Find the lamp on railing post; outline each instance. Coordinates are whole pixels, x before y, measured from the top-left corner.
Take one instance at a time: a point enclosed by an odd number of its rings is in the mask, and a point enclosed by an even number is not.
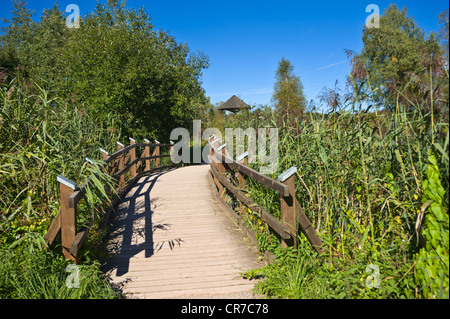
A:
[[[124,154],[118,157],[116,161],[118,161],[118,170],[121,171],[124,167]],[[122,174],[119,178],[119,188],[122,189],[125,185],[125,174]],[[122,150],[124,147],[123,143],[117,142],[117,147],[118,151]]]
[[[170,149],[169,155],[172,155],[174,146],[174,142],[170,140],[170,146],[171,144]]]
[[[297,171],[297,167],[292,167],[287,170],[278,176],[278,180],[289,188],[289,195],[287,196],[280,195],[280,203],[281,221],[290,231],[292,238],[288,240],[282,240],[282,247],[296,246],[297,242],[297,221],[295,205],[295,174]]]
[[[85,157],[85,161],[91,165],[94,165],[92,166],[96,165],[94,161],[88,157]]]
[[[219,160],[216,155],[215,152],[216,152],[216,148],[213,145],[219,141],[219,139],[213,135],[209,139],[214,138],[210,143],[210,157],[212,162],[211,165],[214,165],[219,172],[221,166]],[[213,175],[214,177],[214,182],[218,189],[218,193],[220,197],[223,191],[223,187],[219,180]]]
[[[240,163],[247,166],[248,162],[248,158],[249,152],[247,151],[243,153],[236,157],[236,162]],[[241,192],[246,186],[246,182],[241,172],[237,171],[238,181],[238,187]],[[239,210],[241,214],[244,213],[245,209],[245,207],[239,200],[239,204],[240,208]]]
[[[100,153],[101,151],[100,156],[102,161],[105,161],[106,159],[109,155],[109,153],[107,151],[102,148],[100,148]],[[104,172],[108,174],[108,169],[106,164],[103,169]]]
[[[145,150],[144,153],[146,157],[150,157],[150,146],[148,145],[149,146],[145,146]],[[147,171],[151,170],[151,162],[148,158],[148,160],[145,160],[146,165],[146,169]],[[148,139],[144,139],[145,143],[150,144],[151,144],[149,140]]]
[[[136,158],[136,148],[134,147],[129,151],[130,153],[130,162],[133,162]],[[131,178],[134,178],[136,175],[136,164],[133,164],[131,168]],[[130,145],[132,145],[136,143],[134,139],[130,137],[129,136]]]
[[[61,216],[61,233],[62,249],[64,257],[71,260],[76,260],[76,256],[75,256],[70,253],[71,249],[71,246],[76,234],[76,204],[72,209],[69,205],[69,198],[74,192],[78,187],[76,183],[66,178],[62,175],[57,176],[57,180],[60,184],[60,194]]]
[[[218,142],[219,140],[218,138],[213,135],[213,136],[209,137],[214,139],[211,141],[210,142],[210,153],[211,159],[212,159],[215,166],[218,167],[217,162],[217,157],[215,155],[215,149],[214,144]]]
[[[249,152],[247,151],[237,156],[236,161],[237,162],[247,166],[248,162],[248,158]],[[238,180],[238,185],[240,189],[243,189],[246,185],[245,179],[243,178],[243,174],[238,171],[237,170]]]
[[[109,153],[105,150],[102,148],[100,148],[100,150],[101,154],[100,154],[102,162],[103,160],[104,162],[109,155]]]
[[[226,169],[225,164],[223,160],[219,160],[218,166],[218,170],[221,175],[223,176],[226,171]],[[217,151],[224,155],[225,155],[226,148],[226,144],[221,144],[217,149]],[[224,196],[225,192],[223,191],[224,189],[222,185],[221,184],[219,195],[222,199]],[[220,181],[219,182],[220,184]]]
[[[216,149],[222,153],[220,154],[224,154],[225,155],[226,148],[226,144],[223,144],[221,145]]]
[[[161,146],[157,145],[153,154],[153,156],[160,156],[160,147]],[[160,166],[160,159],[159,157],[155,159],[156,167],[157,168],[161,167]],[[161,144],[160,143],[159,141],[155,139],[155,143],[157,144]]]

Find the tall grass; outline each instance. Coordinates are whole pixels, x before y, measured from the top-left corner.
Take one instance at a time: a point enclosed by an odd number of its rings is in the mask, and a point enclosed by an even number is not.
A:
[[[296,166],[298,170],[296,177],[296,196],[324,242],[327,251],[323,257],[327,263],[327,267],[318,266],[310,267],[310,257],[300,250],[297,255],[290,252],[293,261],[266,268],[266,280],[260,286],[264,292],[274,297],[313,297],[315,294],[303,293],[299,283],[286,290],[271,289],[278,285],[291,285],[304,270],[317,279],[307,279],[319,287],[328,287],[320,297],[376,297],[393,298],[421,296],[414,280],[414,255],[423,245],[423,238],[417,238],[416,222],[422,207],[423,185],[430,149],[437,156],[442,185],[448,196],[448,122],[443,121],[448,110],[448,101],[444,101],[441,114],[435,114],[432,104],[427,113],[423,112],[423,105],[405,106],[398,102],[392,111],[364,112],[371,103],[370,97],[356,95],[337,107],[337,111],[326,114],[310,113],[302,119],[277,118],[276,114],[266,114],[264,123],[259,120],[259,126],[270,126],[279,123],[279,169],[273,178],[291,166]],[[250,196],[274,215],[279,215],[279,202],[277,194],[258,184],[248,180]],[[381,289],[370,289],[366,287],[365,280],[369,274],[365,272],[366,266],[371,264],[379,265],[382,282]],[[245,127],[247,123],[255,125],[257,121],[234,117],[230,125]],[[448,197],[445,196],[446,221],[443,225],[448,228]],[[444,279],[448,288],[448,268]],[[333,287],[330,281],[333,277],[336,283]]]
[[[5,285],[1,293],[2,297],[38,298],[48,296],[57,297],[73,297],[75,292],[48,291],[48,295],[38,288],[51,283],[46,281],[48,276],[57,281],[60,287],[60,281],[68,275],[62,267],[66,263],[56,258],[57,254],[37,249],[43,242],[43,237],[59,208],[59,184],[55,178],[61,174],[80,184],[93,172],[100,183],[96,183],[89,190],[84,201],[80,202],[77,213],[80,224],[92,219],[100,218],[93,208],[105,194],[102,184],[110,181],[97,167],[87,165],[85,158],[99,159],[99,147],[112,150],[121,135],[120,126],[113,117],[107,117],[106,121],[100,122],[90,114],[88,106],[72,101],[64,101],[30,81],[23,82],[18,76],[10,84],[0,87],[0,249],[5,261],[0,268],[0,273]],[[91,277],[96,275],[95,286],[101,281],[95,265],[85,266]],[[84,292],[78,290],[77,294],[93,296],[86,290],[95,289],[89,284]],[[95,232],[89,232],[93,235],[87,241],[95,241]],[[90,261],[89,252],[85,253],[85,260]],[[106,295],[112,296],[107,290]],[[11,285],[6,283],[11,279]],[[39,263],[46,262],[45,266]],[[38,285],[33,288],[29,285]]]
[[[3,247],[0,250],[0,257],[2,261],[0,265],[0,298],[39,299],[59,299],[114,298],[119,296],[107,282],[103,277],[99,263],[95,262],[79,266],[79,276],[78,287],[72,287],[66,284],[70,274],[67,270],[67,263],[60,254],[55,253],[51,251],[46,251],[38,249],[29,253],[18,253]]]

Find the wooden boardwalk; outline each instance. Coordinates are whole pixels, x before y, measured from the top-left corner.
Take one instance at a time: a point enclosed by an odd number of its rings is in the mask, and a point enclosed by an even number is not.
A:
[[[122,291],[132,298],[228,298],[251,297],[251,291],[256,281],[242,278],[240,273],[250,269],[259,268],[262,264],[258,259],[258,254],[255,248],[243,237],[242,233],[229,218],[214,199],[212,186],[208,180],[209,165],[197,165],[164,171],[140,178],[123,200],[118,209],[109,238],[108,248],[112,255],[106,265],[105,270],[112,282],[123,287]]]

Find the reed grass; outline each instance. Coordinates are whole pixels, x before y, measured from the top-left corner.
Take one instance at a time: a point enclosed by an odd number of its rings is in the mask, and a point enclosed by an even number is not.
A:
[[[267,267],[266,280],[261,285],[263,291],[276,298],[311,298],[315,294],[303,293],[297,274],[304,271],[319,278],[312,283],[318,287],[328,287],[321,297],[356,298],[408,298],[421,297],[414,281],[414,252],[420,249],[415,228],[417,218],[422,206],[423,183],[430,149],[437,154],[444,189],[448,195],[448,121],[448,101],[442,101],[439,115],[433,108],[433,98],[428,108],[421,105],[404,105],[397,101],[392,111],[378,110],[371,112],[367,110],[371,103],[370,97],[356,92],[352,98],[345,101],[332,112],[319,114],[311,112],[301,119],[290,120],[287,115],[277,118],[277,114],[266,113],[262,120],[244,116],[235,116],[226,124],[245,129],[246,125],[272,126],[276,123],[279,130],[279,170],[272,178],[294,165],[299,169],[296,178],[296,196],[325,244],[326,252],[321,260],[327,262],[327,269],[309,266],[310,257],[300,250],[291,263]],[[248,178],[249,196],[274,215],[279,215],[279,202],[271,191]],[[364,285],[365,267],[370,264],[380,265],[383,289],[371,290]],[[337,282],[334,286],[330,284],[330,277]],[[448,211],[448,196],[444,208]],[[448,288],[448,269],[445,278]],[[330,274],[331,270],[337,269],[337,273]],[[258,169],[259,164],[254,164],[253,168]]]
[[[99,296],[117,297],[101,278],[101,274],[95,262],[94,250],[83,252],[85,268],[92,280],[81,290],[73,291],[53,290],[63,287],[63,279],[68,275],[64,270],[66,262],[57,258],[60,247],[54,247],[55,251],[46,252],[40,249],[44,242],[43,238],[53,218],[59,210],[59,184],[56,180],[57,175],[63,175],[81,185],[90,175],[94,182],[88,189],[77,210],[79,226],[87,221],[94,220],[93,227],[97,227],[102,213],[94,209],[101,201],[108,197],[104,187],[112,183],[108,175],[103,173],[97,166],[88,165],[84,158],[100,159],[99,147],[114,150],[116,141],[120,139],[121,128],[112,116],[101,122],[89,113],[89,107],[72,101],[62,101],[51,92],[43,89],[33,82],[25,82],[16,77],[10,84],[0,87],[0,249],[5,261],[0,268],[1,276],[5,285],[0,297],[39,298],[49,297],[54,298],[94,297],[97,292]],[[96,242],[96,231],[91,231],[87,241]]]

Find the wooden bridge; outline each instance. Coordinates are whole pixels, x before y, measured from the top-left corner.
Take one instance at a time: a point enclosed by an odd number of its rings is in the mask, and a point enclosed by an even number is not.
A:
[[[118,150],[111,155],[101,148],[101,164],[85,159],[110,175],[116,183],[108,190],[115,195],[111,203],[96,209],[104,213],[100,231],[107,229],[106,244],[110,256],[104,266],[104,270],[113,284],[129,297],[136,298],[211,298],[217,297],[249,298],[255,282],[244,278],[242,274],[246,270],[258,268],[264,263],[257,253],[255,235],[244,221],[247,211],[255,212],[280,239],[283,246],[296,245],[298,226],[304,233],[316,251],[322,253],[322,243],[295,197],[295,178],[296,168],[289,169],[274,180],[246,166],[247,152],[233,160],[227,151],[225,144],[213,136],[207,141],[210,151],[209,164],[182,166],[173,164],[161,166],[161,159],[169,157],[173,150],[173,144],[149,143],[136,143],[131,137],[129,146],[118,143]],[[81,247],[93,225],[92,221],[86,225],[77,225],[77,206],[94,180],[92,176],[80,186],[62,176],[58,176],[61,196],[61,209],[53,221],[45,237],[48,244],[52,244],[60,231],[62,251],[66,258],[78,262]],[[249,177],[280,193],[281,222],[246,196],[245,191]],[[163,148],[169,149],[168,154],[161,153]]]

